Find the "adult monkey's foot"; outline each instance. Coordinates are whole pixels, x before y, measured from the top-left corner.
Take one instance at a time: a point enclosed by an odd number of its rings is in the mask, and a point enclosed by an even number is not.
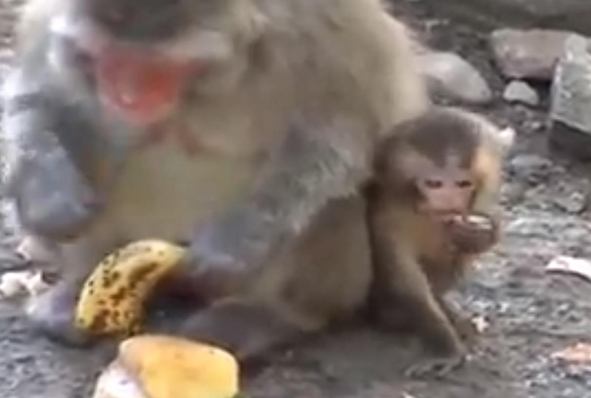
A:
[[[35,330],[54,341],[67,346],[78,347],[82,347],[90,345],[93,341],[92,337],[87,333],[76,328],[74,321],[74,316],[80,287],[67,281],[62,281],[38,297],[33,298],[27,309],[27,315]]]

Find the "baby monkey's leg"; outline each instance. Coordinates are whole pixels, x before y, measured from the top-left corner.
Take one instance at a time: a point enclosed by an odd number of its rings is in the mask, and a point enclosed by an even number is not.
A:
[[[376,245],[377,253],[377,278],[382,281],[380,291],[374,294],[373,311],[379,323],[386,327],[399,329],[401,321],[399,310],[402,310],[422,340],[432,357],[413,365],[408,369],[407,374],[414,377],[427,376],[442,376],[459,366],[464,362],[466,351],[465,347],[448,316],[435,295],[429,282],[418,260],[411,253],[405,254],[402,249],[397,249],[391,244]]]
[[[438,300],[440,306],[445,313],[451,323],[454,327],[457,333],[465,344],[470,344],[474,342],[480,333],[475,325],[470,318],[464,317],[458,313],[456,309],[442,297],[439,297]]]

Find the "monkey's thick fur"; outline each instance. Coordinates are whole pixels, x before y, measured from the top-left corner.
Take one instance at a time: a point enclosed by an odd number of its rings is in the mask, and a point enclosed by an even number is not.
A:
[[[368,185],[368,224],[374,268],[374,275],[368,307],[372,316],[377,323],[389,329],[409,329],[416,333],[432,356],[410,367],[408,373],[414,375],[445,374],[463,362],[468,348],[461,337],[473,328],[470,321],[463,319],[453,311],[445,299],[445,294],[457,285],[479,256],[493,247],[499,240],[499,196],[502,179],[502,166],[504,158],[513,141],[513,130],[501,130],[489,120],[479,115],[458,108],[433,106],[428,112],[397,127],[398,132],[384,141],[376,158],[376,169],[374,180]]]
[[[6,188],[15,205],[14,216],[25,232],[54,248],[55,260],[63,263],[64,280],[37,303],[30,316],[36,326],[49,335],[74,344],[87,339],[72,327],[72,309],[81,284],[98,260],[126,242],[150,237],[189,242],[193,257],[186,269],[197,284],[218,292],[207,309],[197,310],[176,333],[230,347],[240,358],[249,358],[307,333],[317,331],[358,308],[366,298],[372,273],[371,269],[363,199],[356,191],[370,174],[374,148],[395,124],[421,113],[428,102],[405,27],[386,12],[379,0],[229,0],[211,3],[204,0],[149,3],[153,9],[146,12],[139,0],[106,1],[92,0],[31,0],[19,26],[17,60],[6,84],[3,119]],[[196,154],[187,154],[177,133],[154,145],[142,147],[138,143],[152,128],[135,125],[105,105],[96,89],[92,60],[82,55],[86,47],[92,47],[96,37],[116,42],[162,44],[165,51],[180,50],[210,67],[209,72],[186,83],[182,98],[158,126],[161,132],[186,132],[197,144]],[[129,23],[109,28],[96,23],[93,9],[129,5]],[[142,18],[158,18],[160,6],[168,12],[178,3],[178,21],[142,23]],[[165,33],[160,43],[156,26]]]

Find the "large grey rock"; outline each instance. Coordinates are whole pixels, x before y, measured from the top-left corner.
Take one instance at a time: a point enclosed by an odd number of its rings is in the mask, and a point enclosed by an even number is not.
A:
[[[470,22],[474,22],[482,26],[496,27],[547,28],[571,30],[585,34],[591,34],[591,25],[590,21],[591,11],[591,1],[587,0],[422,0],[438,12],[453,17],[463,18]]]
[[[577,35],[571,35],[566,41],[564,53],[557,66],[555,76],[552,84],[551,115],[552,127],[550,133],[550,142],[570,152],[576,156],[587,159],[591,159],[591,44],[588,38]]]
[[[551,81],[556,65],[563,52],[565,41],[571,32],[556,30],[549,30],[535,29],[531,30],[499,29],[490,34],[490,44],[495,60],[501,71],[505,76],[518,79],[529,78]]]
[[[525,82],[524,81],[514,80],[508,84],[503,93],[503,97],[507,102],[516,103],[521,103],[532,106],[537,106],[540,100],[538,94],[535,89]]]
[[[492,101],[492,92],[488,84],[477,69],[457,54],[449,52],[435,52],[427,51],[419,54],[422,72],[426,77],[431,92],[437,95],[441,95],[470,104],[484,104]]]

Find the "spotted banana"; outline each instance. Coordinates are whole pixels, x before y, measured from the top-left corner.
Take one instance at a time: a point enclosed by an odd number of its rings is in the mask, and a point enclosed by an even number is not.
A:
[[[76,327],[96,335],[119,335],[128,336],[138,332],[142,321],[144,303],[158,281],[182,262],[185,255],[185,248],[160,240],[140,240],[126,246],[107,256],[96,268],[84,284],[76,309],[75,320]]]

